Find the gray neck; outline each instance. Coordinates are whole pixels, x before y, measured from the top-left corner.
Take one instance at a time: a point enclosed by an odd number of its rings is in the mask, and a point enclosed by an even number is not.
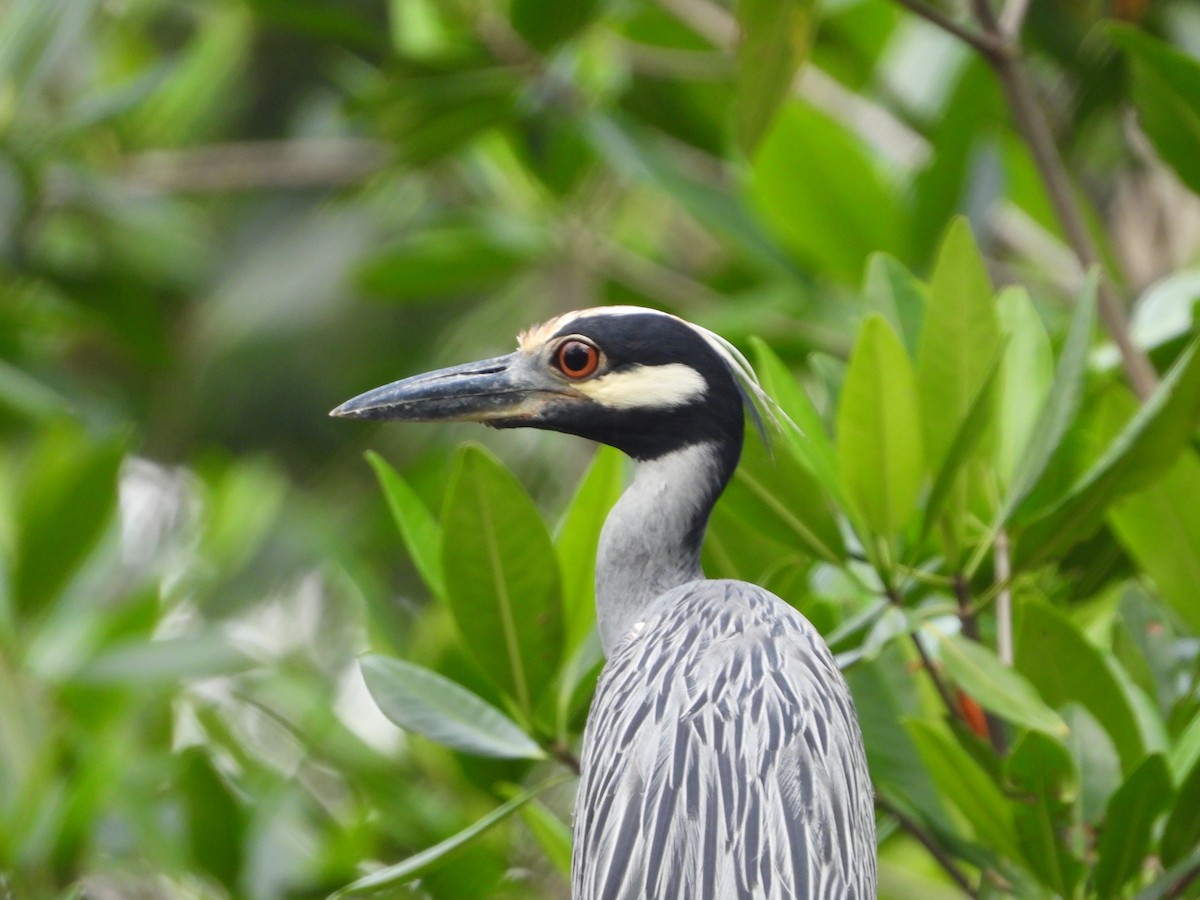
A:
[[[695,445],[637,464],[634,480],[611,511],[601,532],[596,569],[596,602],[599,633],[605,655],[610,655],[625,635],[645,618],[648,607],[661,594],[684,583],[703,578],[700,562],[700,550],[707,519],[724,482],[714,444]]]

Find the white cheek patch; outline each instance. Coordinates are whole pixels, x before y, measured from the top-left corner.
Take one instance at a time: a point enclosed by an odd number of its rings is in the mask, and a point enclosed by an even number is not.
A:
[[[679,362],[664,365],[638,366],[608,374],[592,380],[576,383],[574,387],[594,401],[610,408],[619,409],[648,408],[669,408],[685,405],[703,396],[707,387],[705,379],[694,369]]]

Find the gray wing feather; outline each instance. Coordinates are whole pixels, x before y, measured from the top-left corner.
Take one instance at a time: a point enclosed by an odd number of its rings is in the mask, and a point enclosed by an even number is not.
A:
[[[764,589],[740,582],[702,580],[664,594],[640,629],[618,646],[601,675],[586,729],[575,821],[573,892],[575,900],[642,900],[676,898],[803,900],[810,898],[871,898],[875,896],[875,835],[872,791],[853,705],[847,686],[821,637],[801,615]]]

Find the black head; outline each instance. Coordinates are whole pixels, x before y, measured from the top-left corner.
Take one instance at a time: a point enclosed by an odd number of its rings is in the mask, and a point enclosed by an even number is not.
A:
[[[520,350],[505,356],[409,378],[369,392],[342,404],[331,414],[344,417],[430,421],[444,420],[477,421],[499,428],[534,427],[577,435],[614,446],[638,460],[654,459],[689,445],[713,443],[732,472],[741,448],[746,400],[742,386],[747,368],[717,336],[666,313],[634,307],[612,307],[569,313],[523,333],[519,338]]]

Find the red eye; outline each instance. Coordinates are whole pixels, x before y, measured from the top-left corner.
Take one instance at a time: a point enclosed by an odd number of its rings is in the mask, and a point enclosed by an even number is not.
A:
[[[580,340],[568,340],[559,347],[556,357],[557,364],[561,371],[570,378],[581,379],[591,375],[599,365],[599,350],[592,345]]]

